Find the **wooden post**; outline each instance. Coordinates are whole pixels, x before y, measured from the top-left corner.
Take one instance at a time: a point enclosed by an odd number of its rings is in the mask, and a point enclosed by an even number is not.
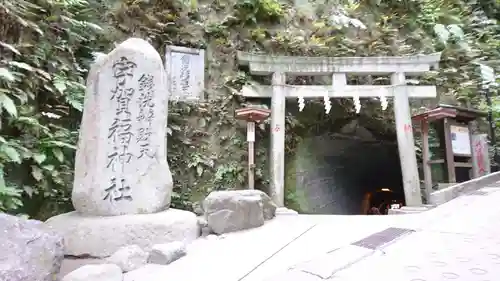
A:
[[[254,181],[255,183],[254,174],[254,170],[255,166],[254,159],[254,154],[255,132],[255,122],[253,122],[249,121],[248,123],[247,121],[247,130],[248,152],[248,188],[252,190],[254,189]]]
[[[430,195],[432,192],[432,176],[430,162],[429,164],[430,158],[429,135],[429,122],[427,119],[423,119],[421,122],[422,150],[422,165],[424,177],[425,197],[429,204]]]
[[[397,137],[402,173],[406,205],[409,206],[418,206],[422,204],[418,171],[418,167],[415,150],[413,133],[412,128],[411,113],[409,105],[408,93],[404,90],[400,91],[396,90],[394,96],[394,108]],[[397,87],[400,86],[405,85],[405,77],[404,73],[393,73],[391,76],[391,84]]]
[[[455,164],[453,151],[451,137],[450,122],[449,118],[444,118],[443,122],[444,124],[445,147],[446,157],[445,155],[448,177],[448,183],[455,183],[456,179]]]
[[[471,168],[469,171],[469,178],[472,179],[476,178],[477,177],[476,174],[474,162],[475,162],[475,152],[474,139],[473,137],[475,129],[474,131],[474,129],[473,122],[468,122],[467,125],[469,132],[469,141],[471,149],[471,153],[470,158],[468,162],[471,164]]]
[[[286,82],[286,77],[285,73],[275,72],[272,77],[272,82],[273,88],[271,104],[271,143],[270,162],[271,192],[271,196],[273,200],[278,207],[284,207],[284,186],[285,178],[284,174],[285,170],[285,153],[284,155],[285,147],[285,96],[284,85]]]

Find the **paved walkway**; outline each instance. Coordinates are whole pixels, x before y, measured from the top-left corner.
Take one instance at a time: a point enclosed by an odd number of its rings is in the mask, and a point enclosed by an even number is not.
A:
[[[406,233],[391,242],[391,234],[397,234],[397,229],[393,229],[381,234],[369,237],[364,241],[344,246],[339,250],[328,253],[304,263],[298,264],[279,274],[265,280],[274,281],[282,280],[293,281],[314,281],[325,280],[348,281],[370,280],[419,281],[457,280],[466,281],[493,281],[500,280],[500,214],[500,182],[473,193],[460,197],[428,212],[412,215],[401,215],[409,220],[392,223],[393,227],[406,229]],[[381,241],[389,242],[384,245],[376,245]]]
[[[325,280],[350,281],[368,280],[415,281],[461,280],[466,281],[500,281],[500,187],[498,183],[472,194],[460,197],[427,212],[418,214],[386,216],[335,216],[281,215],[259,228],[230,234],[211,239],[199,239],[188,248],[188,255],[168,266],[149,265],[126,274],[124,281],[206,280],[229,281],[317,281]]]

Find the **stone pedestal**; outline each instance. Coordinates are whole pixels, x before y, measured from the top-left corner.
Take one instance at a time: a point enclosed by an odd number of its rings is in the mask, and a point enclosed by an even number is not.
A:
[[[152,214],[145,214],[99,217],[83,215],[77,212],[72,212],[52,217],[44,223],[64,237],[65,255],[70,256],[89,257],[103,258],[111,255],[121,247],[129,245],[137,245],[147,251],[155,244],[160,244],[175,241],[183,241],[188,243],[199,237],[199,229],[196,215],[190,212],[176,209],[169,209],[169,210]]]

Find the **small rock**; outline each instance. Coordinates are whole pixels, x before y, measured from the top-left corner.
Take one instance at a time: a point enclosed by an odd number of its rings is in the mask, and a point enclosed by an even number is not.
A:
[[[207,238],[205,239],[210,240],[215,240],[219,238],[219,236],[212,234],[211,234],[205,237]]]
[[[126,272],[134,270],[146,264],[148,257],[148,253],[142,250],[139,246],[135,245],[130,245],[121,248],[112,255],[107,258],[107,262],[118,265],[124,273]]]
[[[60,271],[58,276],[63,277],[73,271],[83,266],[91,264],[104,264],[108,263],[103,259],[100,259],[88,257],[76,257],[66,256],[62,262]]]
[[[205,237],[211,234],[212,232],[211,228],[210,228],[206,219],[204,216],[200,216],[199,218],[198,216],[198,224],[200,228],[202,238],[203,237]]]
[[[204,214],[204,212],[202,204],[199,202],[194,202],[193,205],[193,212],[198,216],[200,216]]]
[[[154,245],[149,255],[148,262],[149,263],[164,265],[167,265],[177,260],[186,255],[186,247],[184,243],[176,241],[177,242],[173,242],[165,244],[160,244]]]
[[[63,277],[62,281],[123,281],[123,277],[122,270],[117,265],[113,264],[103,264],[99,265],[86,265],[79,268]]]

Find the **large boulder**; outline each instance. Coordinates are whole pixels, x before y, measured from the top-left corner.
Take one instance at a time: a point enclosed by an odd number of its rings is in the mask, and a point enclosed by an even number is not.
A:
[[[150,251],[153,245],[166,243],[176,241],[182,241],[188,243],[199,237],[199,228],[196,215],[190,212],[176,209],[168,209],[167,211],[151,214],[145,214],[114,216],[96,217],[83,215],[77,212],[71,212],[53,217],[46,221],[47,225],[64,235],[65,251],[66,255],[81,257],[89,256],[99,258],[109,257],[122,247],[129,245],[137,245],[146,251]]]
[[[40,221],[29,220],[1,213],[0,214],[0,231],[1,235],[0,246],[0,280],[4,281],[54,281],[60,269],[61,263],[64,256],[64,245],[62,236],[61,236],[47,228]]]
[[[272,201],[264,192],[257,190],[236,190],[234,191],[216,191],[209,194],[203,203],[206,219],[211,230],[215,233],[220,234],[242,230],[262,226],[265,220],[272,219],[275,215],[277,206]]]

